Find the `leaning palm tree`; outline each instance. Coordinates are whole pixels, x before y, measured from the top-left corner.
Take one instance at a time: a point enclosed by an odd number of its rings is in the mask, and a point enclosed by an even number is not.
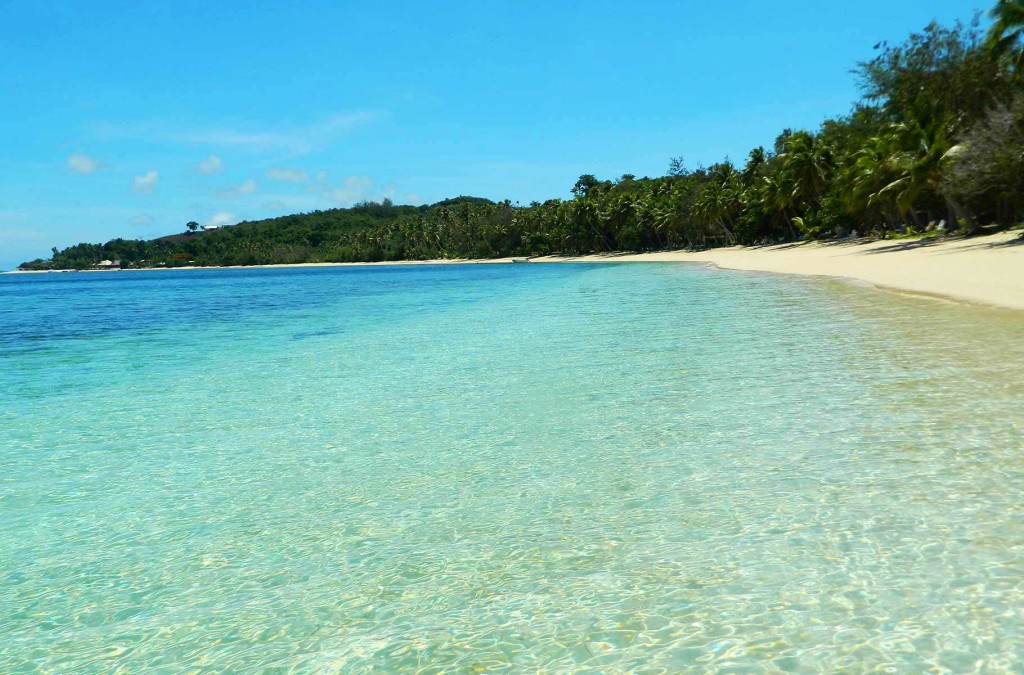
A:
[[[846,208],[852,213],[866,214],[873,205],[873,197],[888,181],[883,180],[890,145],[894,145],[889,134],[882,132],[863,141],[861,147],[849,157],[838,175],[842,193],[845,198]]]
[[[901,216],[909,215],[916,219],[914,207],[919,195],[926,189],[936,193],[947,203],[952,222],[957,223],[962,221],[968,232],[973,233],[977,228],[977,224],[968,208],[957,200],[943,187],[942,178],[944,170],[962,149],[949,138],[950,121],[945,116],[927,105],[907,112],[907,121],[892,126],[889,131],[895,146],[886,160],[887,167],[895,177],[872,196],[873,201],[888,198],[893,200]]]
[[[999,0],[991,12],[994,22],[989,33],[989,46],[995,53],[1000,55],[1009,54],[1018,73],[1024,70],[1024,0]]]

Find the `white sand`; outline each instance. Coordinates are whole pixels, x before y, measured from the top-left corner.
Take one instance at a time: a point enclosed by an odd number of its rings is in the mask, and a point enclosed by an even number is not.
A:
[[[797,243],[760,247],[736,247],[713,249],[700,252],[676,251],[636,254],[602,254],[573,257],[548,256],[531,258],[530,263],[565,262],[677,262],[710,263],[722,268],[753,271],[857,279],[885,288],[1015,309],[1024,309],[1024,241],[1019,230],[966,239],[933,239]],[[333,266],[510,263],[512,258],[483,260],[438,260],[371,263],[335,263],[288,265],[268,265],[259,267],[312,267]],[[212,269],[179,267],[174,269]]]
[[[1024,241],[1019,230],[966,239],[932,239],[783,244],[774,246],[721,248],[699,252],[677,251],[642,254],[594,255],[571,258],[550,257],[534,258],[530,262],[612,262],[703,262],[729,269],[857,279],[882,287],[920,294],[938,296],[1015,309],[1024,309]]]

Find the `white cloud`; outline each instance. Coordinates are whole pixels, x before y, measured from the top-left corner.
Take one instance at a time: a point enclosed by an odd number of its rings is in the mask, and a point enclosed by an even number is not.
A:
[[[398,186],[390,183],[379,186],[372,177],[365,175],[352,175],[347,177],[340,186],[332,180],[326,171],[319,171],[313,181],[307,188],[307,192],[318,195],[321,201],[321,209],[325,204],[331,207],[346,206],[365,201],[381,201],[385,199],[395,200],[398,193]],[[406,194],[404,203],[422,203],[422,199],[418,194],[410,192]]]
[[[283,215],[310,211],[320,208],[324,208],[326,205],[320,191],[307,190],[305,194],[282,193],[272,194],[261,194],[260,207],[265,211],[270,212],[274,215]]]
[[[151,170],[144,174],[134,177],[133,182],[133,189],[137,192],[143,194],[152,194],[155,190],[160,176],[156,170]]]
[[[325,147],[355,128],[378,119],[383,115],[373,111],[359,111],[332,115],[306,125],[284,129],[264,130],[250,129],[215,128],[183,130],[174,128],[160,119],[127,124],[103,124],[91,126],[90,130],[95,137],[102,140],[139,139],[162,142],[239,148],[257,152],[284,151],[294,155],[306,154],[316,149]]]
[[[70,155],[67,159],[67,165],[73,172],[86,175],[94,173],[98,168],[99,164],[95,159],[87,155],[77,153]]]
[[[360,176],[355,175],[345,178],[344,186],[326,190],[323,194],[329,201],[341,205],[349,205],[372,198],[371,193],[374,183],[373,179],[368,176]]]
[[[222,198],[231,199],[254,194],[258,191],[258,183],[253,179],[249,179],[237,185],[229,188],[214,191],[214,194]]]
[[[223,172],[223,163],[220,157],[211,154],[209,157],[199,162],[198,167],[199,172],[205,175],[209,175],[218,174]]]
[[[255,147],[260,149],[277,148],[291,145],[291,139],[286,135],[273,132],[245,132],[228,129],[211,129],[185,132],[173,132],[169,134],[169,140],[176,142],[205,145]]]
[[[152,215],[144,214],[132,216],[131,223],[136,226],[146,226],[152,224],[153,220]]]
[[[218,212],[208,219],[206,226],[224,226],[236,224],[237,220],[234,215],[228,212]]]
[[[271,179],[289,182],[298,183],[305,182],[308,178],[308,173],[304,170],[284,168],[271,168],[267,173],[267,177]]]
[[[249,179],[234,188],[238,194],[243,195],[252,194],[256,192],[258,187],[256,181],[253,179]]]

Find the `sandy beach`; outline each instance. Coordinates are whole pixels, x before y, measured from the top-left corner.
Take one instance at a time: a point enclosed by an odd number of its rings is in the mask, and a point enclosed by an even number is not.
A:
[[[1024,241],[1019,230],[970,238],[790,243],[772,246],[720,248],[697,252],[675,251],[640,254],[591,255],[572,258],[533,258],[530,262],[609,262],[680,262],[709,263],[725,269],[856,279],[884,288],[1014,309],[1024,309]]]
[[[531,263],[638,262],[707,263],[725,269],[854,279],[888,289],[1013,309],[1024,310],[1024,241],[1019,230],[969,238],[933,238],[898,240],[851,240],[835,242],[802,242],[756,247],[728,247],[696,252],[683,250],[646,253],[607,253],[572,257],[550,256],[529,258]],[[263,268],[454,264],[505,264],[527,259],[497,258],[476,260],[453,259],[364,263],[320,263],[254,266]],[[210,267],[146,268],[149,269],[217,269]],[[89,270],[96,273],[128,272],[137,270]]]

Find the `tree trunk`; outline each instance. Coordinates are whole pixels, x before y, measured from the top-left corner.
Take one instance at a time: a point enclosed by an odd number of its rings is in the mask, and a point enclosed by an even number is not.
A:
[[[798,237],[795,227],[792,222],[792,220],[789,216],[787,210],[783,207],[782,211],[785,221],[790,233],[790,237],[791,241],[796,241]]]
[[[971,215],[970,211],[951,196],[943,194],[943,196],[949,206],[954,218],[954,222],[959,228],[959,220],[963,218],[966,229],[966,234],[970,235],[976,233],[978,229],[975,219]]]

